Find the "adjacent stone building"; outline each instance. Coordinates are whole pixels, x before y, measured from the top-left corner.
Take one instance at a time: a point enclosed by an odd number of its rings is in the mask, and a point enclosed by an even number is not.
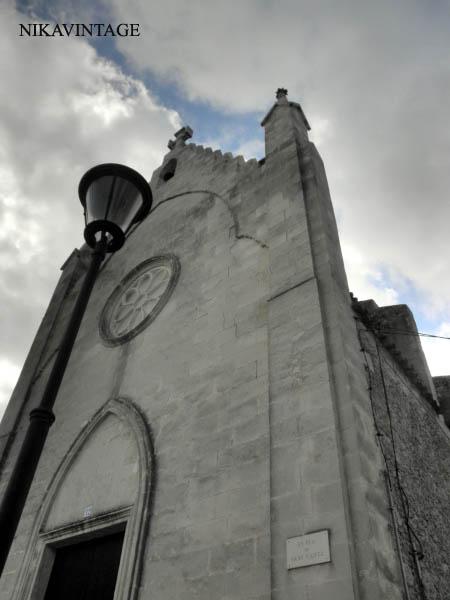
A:
[[[186,142],[193,133],[187,126],[177,133],[162,164],[151,177],[155,205],[147,219],[135,228],[124,247],[107,261],[99,275],[55,406],[56,422],[51,429],[0,586],[0,600],[48,600],[62,595],[68,580],[102,587],[107,598],[123,599],[200,600],[447,600],[450,581],[449,471],[450,467],[450,378],[430,376],[411,314],[406,306],[379,307],[372,301],[359,302],[349,293],[325,171],[316,147],[308,140],[309,124],[299,104],[288,100],[283,88],[265,119],[266,157],[258,163]],[[0,491],[4,488],[22,440],[30,409],[38,402],[85,269],[87,248],[69,257],[2,422]]]

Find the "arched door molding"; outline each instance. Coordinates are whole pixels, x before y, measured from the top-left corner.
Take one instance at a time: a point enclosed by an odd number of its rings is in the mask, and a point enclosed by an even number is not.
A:
[[[136,598],[140,580],[154,489],[154,453],[150,429],[138,408],[128,398],[110,399],[92,418],[82,430],[65,455],[53,477],[35,521],[15,590],[13,600],[42,600],[52,565],[54,553],[53,547],[75,541],[79,538],[87,539],[113,531],[124,529],[125,533],[114,599],[119,600],[132,600]],[[81,520],[51,529],[46,528],[46,523],[57,495],[76,460],[81,454],[86,443],[110,414],[117,417],[132,434],[136,445],[138,461],[137,488],[134,503],[94,517],[88,515]]]

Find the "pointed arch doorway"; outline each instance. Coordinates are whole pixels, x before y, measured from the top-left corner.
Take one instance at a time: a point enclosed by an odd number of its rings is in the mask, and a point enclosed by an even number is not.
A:
[[[106,403],[93,417],[80,433],[61,462],[49,487],[34,525],[13,600],[53,600],[57,598],[84,600],[132,600],[137,596],[151,508],[153,469],[153,449],[149,429],[141,413],[130,400],[114,399]]]

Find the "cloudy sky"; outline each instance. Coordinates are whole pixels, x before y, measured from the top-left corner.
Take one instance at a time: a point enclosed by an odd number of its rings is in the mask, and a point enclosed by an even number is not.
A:
[[[139,170],[147,179],[160,163],[170,137],[184,123],[194,128],[194,142],[260,159],[264,152],[261,119],[273,103],[276,87],[287,87],[290,100],[300,101],[312,127],[311,136],[324,158],[337,217],[351,289],[359,299],[372,297],[380,304],[407,303],[413,310],[420,331],[450,337],[450,280],[448,262],[450,251],[450,129],[448,120],[450,89],[450,4],[444,0],[367,0],[172,0],[166,3],[159,0],[19,0],[0,0],[0,222],[0,292],[1,296],[0,409],[8,399],[67,255],[82,243],[82,215],[77,196],[78,180],[89,167],[102,162],[122,162]],[[19,23],[140,23],[140,38],[20,38]],[[450,340],[422,339],[433,375],[450,374]]]

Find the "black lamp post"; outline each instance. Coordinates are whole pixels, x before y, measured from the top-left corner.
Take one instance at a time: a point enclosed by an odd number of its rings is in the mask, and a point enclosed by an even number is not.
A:
[[[86,227],[84,233],[85,240],[92,250],[90,265],[84,279],[69,322],[63,337],[39,406],[30,412],[30,423],[0,506],[0,575],[3,570],[39,460],[49,429],[55,419],[52,409],[90,296],[99,268],[107,253],[114,252],[122,246],[132,225],[143,219],[149,212],[152,202],[152,195],[150,187],[144,178],[134,170],[122,165],[112,163],[99,165],[89,170],[82,178],[79,185],[79,196],[84,209]]]

